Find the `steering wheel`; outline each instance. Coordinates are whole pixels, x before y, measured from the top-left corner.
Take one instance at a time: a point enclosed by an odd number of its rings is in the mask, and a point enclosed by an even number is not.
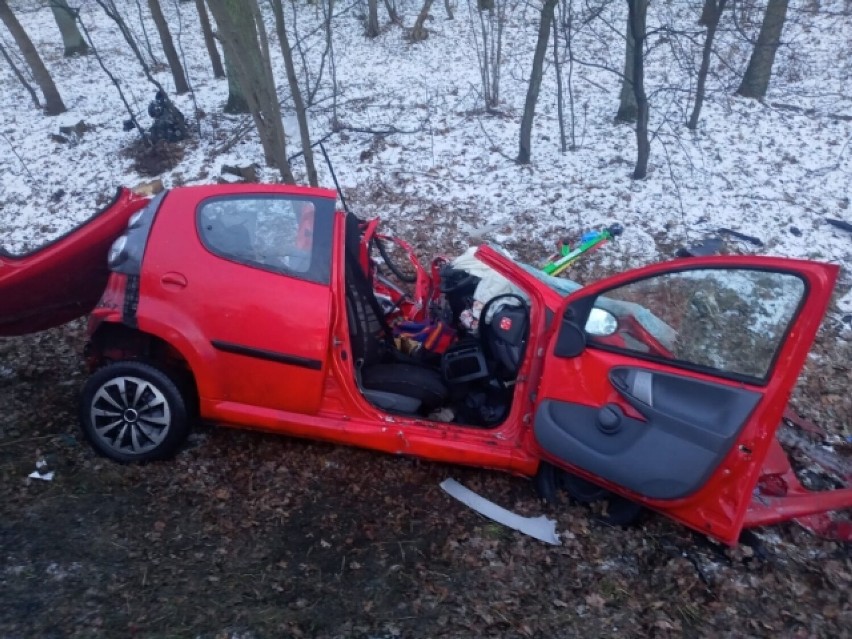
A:
[[[479,330],[482,347],[487,356],[492,360],[496,358],[508,369],[518,371],[525,348],[510,348],[502,349],[498,352],[494,347],[498,345],[498,340],[490,324],[488,314],[496,301],[510,298],[519,302],[519,307],[524,310],[526,319],[529,320],[529,307],[525,299],[516,293],[505,293],[492,298],[484,305],[480,314]]]
[[[417,275],[406,274],[399,266],[395,264],[388,251],[383,240],[377,236],[374,236],[371,241],[377,248],[386,265],[393,275],[397,277],[401,282],[408,283],[415,283],[417,280]]]

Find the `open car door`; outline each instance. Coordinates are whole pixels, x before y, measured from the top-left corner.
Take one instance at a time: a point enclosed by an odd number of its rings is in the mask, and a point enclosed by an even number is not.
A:
[[[598,282],[567,297],[549,334],[534,421],[534,435],[543,457],[562,469],[647,506],[728,544],[737,542],[759,473],[791,392],[825,312],[839,269],[834,265],[777,258],[726,256],[688,259],[649,266]]]
[[[119,189],[113,201],[81,225],[58,239],[26,254],[18,255],[11,254],[0,248],[0,337],[22,335],[54,327],[86,314],[96,305],[105,287],[108,275],[107,256],[110,245],[125,230],[130,216],[148,203],[148,198],[137,195],[126,189]]]

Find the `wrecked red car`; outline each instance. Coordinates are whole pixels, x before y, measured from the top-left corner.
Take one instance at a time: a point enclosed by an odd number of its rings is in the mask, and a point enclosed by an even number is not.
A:
[[[735,544],[742,529],[852,506],[852,488],[815,493],[804,491],[780,458],[775,432],[827,306],[839,269],[831,264],[767,257],[719,256],[681,259],[629,271],[582,288],[513,261],[497,249],[485,245],[468,257],[469,266],[437,259],[423,266],[405,243],[379,234],[375,224],[336,209],[335,191],[282,185],[220,185],[176,188],[148,200],[123,191],[109,208],[81,228],[24,259],[0,256],[0,335],[44,329],[90,311],[87,357],[92,373],[82,392],[79,412],[83,429],[96,451],[122,463],[162,459],[178,451],[196,419],[533,476],[545,496],[561,486],[579,500],[609,499],[629,514],[642,505],[726,543]],[[392,242],[407,250],[407,265],[395,265],[387,247]],[[492,292],[477,305],[471,301],[486,280]]]

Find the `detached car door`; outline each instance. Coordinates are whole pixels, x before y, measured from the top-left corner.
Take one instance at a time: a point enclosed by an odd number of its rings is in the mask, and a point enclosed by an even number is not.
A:
[[[764,459],[788,399],[826,309],[839,268],[833,265],[776,258],[726,256],[683,260],[650,266],[598,282],[567,297],[550,333],[534,418],[534,435],[543,457],[564,469],[665,514],[726,543],[736,543]]]

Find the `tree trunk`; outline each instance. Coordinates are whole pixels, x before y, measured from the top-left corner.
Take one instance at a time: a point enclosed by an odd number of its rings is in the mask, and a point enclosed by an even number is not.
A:
[[[45,107],[44,111],[46,115],[55,115],[65,112],[66,108],[56,87],[48,71],[31,40],[11,10],[6,0],[0,0],[0,19],[6,26],[19,48],[26,62],[30,68],[34,79],[45,97]]]
[[[706,18],[707,32],[703,49],[702,60],[698,74],[694,107],[686,127],[692,130],[696,129],[704,99],[706,80],[709,69],[714,38],[722,14],[726,5],[727,0],[706,0],[704,10],[707,11],[710,4],[709,12]]]
[[[211,62],[215,78],[221,78],[226,76],[225,72],[223,68],[221,59],[218,51],[204,0],[195,0],[196,7],[201,25],[205,43]]]
[[[262,144],[265,162],[270,166],[277,166],[282,177],[288,183],[295,183],[287,161],[286,144],[276,90],[271,68],[265,30],[256,0],[209,0],[209,7],[218,26],[220,39],[225,53],[226,65],[232,68],[250,110]]]
[[[76,55],[86,55],[88,52],[88,46],[85,40],[79,31],[76,22],[76,10],[70,8],[66,0],[50,0],[50,7],[62,37],[64,46],[64,56],[69,57]]]
[[[378,17],[378,0],[368,0],[368,14],[366,28],[366,36],[370,38],[374,38],[378,36],[380,32]]]
[[[188,92],[189,88],[181,61],[173,43],[172,38],[158,0],[148,0],[149,8],[158,31],[163,49],[173,76],[175,87],[177,94],[182,94]]]
[[[520,130],[519,151],[516,161],[521,164],[529,164],[531,156],[531,133],[535,109],[543,73],[543,64],[548,45],[551,25],[554,17],[554,11],[558,0],[545,0],[541,13],[541,17],[531,73]]]
[[[398,11],[395,4],[395,0],[384,0],[385,7],[388,13],[389,18],[392,23],[398,24],[400,20]]]
[[[771,76],[776,52],[779,45],[788,7],[788,0],[769,0],[757,41],[741,84],[737,91],[740,96],[759,99],[765,98]]]
[[[18,68],[14,61],[0,42],[0,54],[6,61],[8,63],[14,74],[30,95],[36,107],[40,109],[41,105],[36,92]]]
[[[429,34],[427,29],[425,27],[425,21],[428,17],[433,1],[434,0],[425,0],[417,19],[409,35],[409,39],[413,42],[419,42],[427,39]]]
[[[444,0],[444,5],[447,15],[447,19],[450,20],[454,20],[454,14],[452,8],[451,1],[453,0]]]
[[[710,23],[716,10],[716,0],[704,0],[701,14],[698,21],[698,25],[706,26]]]
[[[635,44],[631,27],[628,22],[626,33],[626,45],[624,69],[619,101],[619,107],[615,119],[622,122],[635,122],[637,118],[637,107],[632,78],[633,77]]]
[[[296,113],[309,184],[313,186],[318,186],[318,179],[314,161],[306,110],[300,89],[285,24],[281,0],[272,0],[272,5],[283,58]]]
[[[135,3],[137,10],[138,17],[146,47],[152,65],[157,66],[160,64],[154,53],[149,39],[142,8],[140,0],[135,0]]]
[[[231,114],[250,113],[249,106],[239,82],[233,65],[229,62],[227,53],[224,54],[224,63],[228,84],[229,91],[227,100],[223,110],[227,113]]]
[[[633,179],[643,179],[647,174],[647,168],[650,152],[650,144],[648,136],[649,105],[644,88],[644,54],[643,50],[646,33],[646,21],[648,0],[627,0],[629,13],[629,29],[634,43],[632,76],[633,91],[637,106],[636,128],[637,152],[637,160],[634,168]]]
[[[553,23],[553,54],[554,68],[557,84],[557,108],[558,122],[560,137],[560,150],[563,154],[567,151],[567,146],[564,119],[564,110],[563,87],[560,60],[559,57],[559,47],[558,28],[559,20],[555,17]]]

